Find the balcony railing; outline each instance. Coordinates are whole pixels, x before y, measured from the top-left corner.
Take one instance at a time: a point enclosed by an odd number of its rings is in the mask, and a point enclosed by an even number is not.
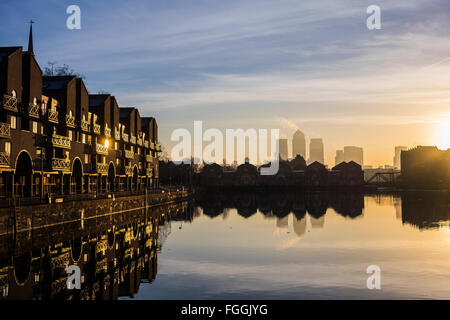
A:
[[[40,109],[39,105],[31,103],[29,103],[28,106],[28,115],[31,117],[39,118]]]
[[[144,146],[145,148],[149,148],[149,141],[147,140],[144,141]]]
[[[101,126],[98,124],[94,124],[93,127],[93,132],[96,134],[101,134]]]
[[[152,156],[150,155],[146,155],[146,161],[148,162],[152,162]]]
[[[75,127],[75,117],[68,114],[66,116],[66,125],[73,128]]]
[[[106,127],[105,126],[104,132],[105,136],[110,137],[111,137],[111,129]]]
[[[126,166],[125,169],[125,174],[131,176],[133,173],[133,167],[129,166]]]
[[[69,149],[71,148],[71,142],[69,138],[70,137],[62,136],[54,134],[52,137],[52,145],[56,147],[64,148]]]
[[[52,161],[52,169],[55,170],[67,171],[70,170],[70,160],[68,159],[53,158]]]
[[[141,138],[137,138],[137,144],[140,146],[144,145],[143,144],[143,140]]]
[[[124,133],[123,132],[122,137],[123,141],[128,142],[129,141],[128,138],[129,137],[128,134]]]
[[[83,131],[89,132],[90,126],[88,121],[86,120],[81,120],[80,126]]]
[[[120,131],[119,130],[115,130],[115,138],[116,140],[120,140]]]
[[[130,143],[135,144],[136,144],[136,136],[131,135],[130,138]]]
[[[11,134],[10,129],[10,125],[6,123],[0,123],[0,137],[6,138],[10,138]]]
[[[124,152],[125,158],[130,159],[134,159],[134,152],[130,150],[124,150]]]
[[[47,115],[47,119],[49,122],[58,123],[59,123],[58,116],[58,111],[56,111],[48,110]]]
[[[96,166],[97,173],[107,173],[108,171],[108,164],[104,163],[97,163]]]
[[[9,166],[10,164],[10,154],[6,152],[0,152],[0,166]]]
[[[96,147],[96,153],[101,154],[108,155],[108,149],[105,145],[99,144],[97,142]]]
[[[4,109],[6,109],[10,111],[18,112],[18,107],[17,98],[7,95],[3,95],[2,101],[2,105]]]

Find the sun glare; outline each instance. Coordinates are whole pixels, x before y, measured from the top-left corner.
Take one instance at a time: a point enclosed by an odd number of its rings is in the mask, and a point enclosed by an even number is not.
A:
[[[450,148],[450,117],[444,117],[439,123],[436,130],[435,137],[435,142],[438,148],[442,150],[446,150],[446,149]]]

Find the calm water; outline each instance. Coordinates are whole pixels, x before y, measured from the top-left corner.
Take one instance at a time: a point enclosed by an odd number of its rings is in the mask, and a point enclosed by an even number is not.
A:
[[[156,279],[151,283],[142,283],[134,299],[318,299],[353,298],[359,299],[384,298],[450,298],[450,197],[448,193],[413,193],[400,196],[376,196],[352,194],[340,195],[323,194],[266,196],[248,195],[210,195],[197,202],[190,218],[185,221],[169,221],[159,228],[160,247]],[[370,265],[378,265],[381,269],[381,290],[369,290],[366,286],[366,268]]]

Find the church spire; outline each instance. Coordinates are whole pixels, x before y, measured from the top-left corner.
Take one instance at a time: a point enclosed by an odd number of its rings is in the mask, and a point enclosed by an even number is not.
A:
[[[32,54],[34,54],[33,43],[32,26],[32,24],[35,22],[32,20],[30,20],[30,28],[29,35],[28,48],[28,52]]]

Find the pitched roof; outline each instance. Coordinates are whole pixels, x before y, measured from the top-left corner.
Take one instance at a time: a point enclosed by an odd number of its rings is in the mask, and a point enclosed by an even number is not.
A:
[[[121,107],[119,108],[120,118],[124,119],[122,118],[128,118],[130,114],[133,110],[135,108],[131,107]]]
[[[67,83],[71,81],[73,79],[77,77],[73,75],[67,75],[65,76],[44,76],[43,79],[43,89],[46,90],[60,90],[64,89],[67,85]]]
[[[102,106],[107,98],[108,98],[109,94],[90,94],[89,97],[89,106],[91,107],[95,107]]]
[[[23,47],[0,47],[0,62],[5,58],[7,57],[16,51],[22,48]]]

